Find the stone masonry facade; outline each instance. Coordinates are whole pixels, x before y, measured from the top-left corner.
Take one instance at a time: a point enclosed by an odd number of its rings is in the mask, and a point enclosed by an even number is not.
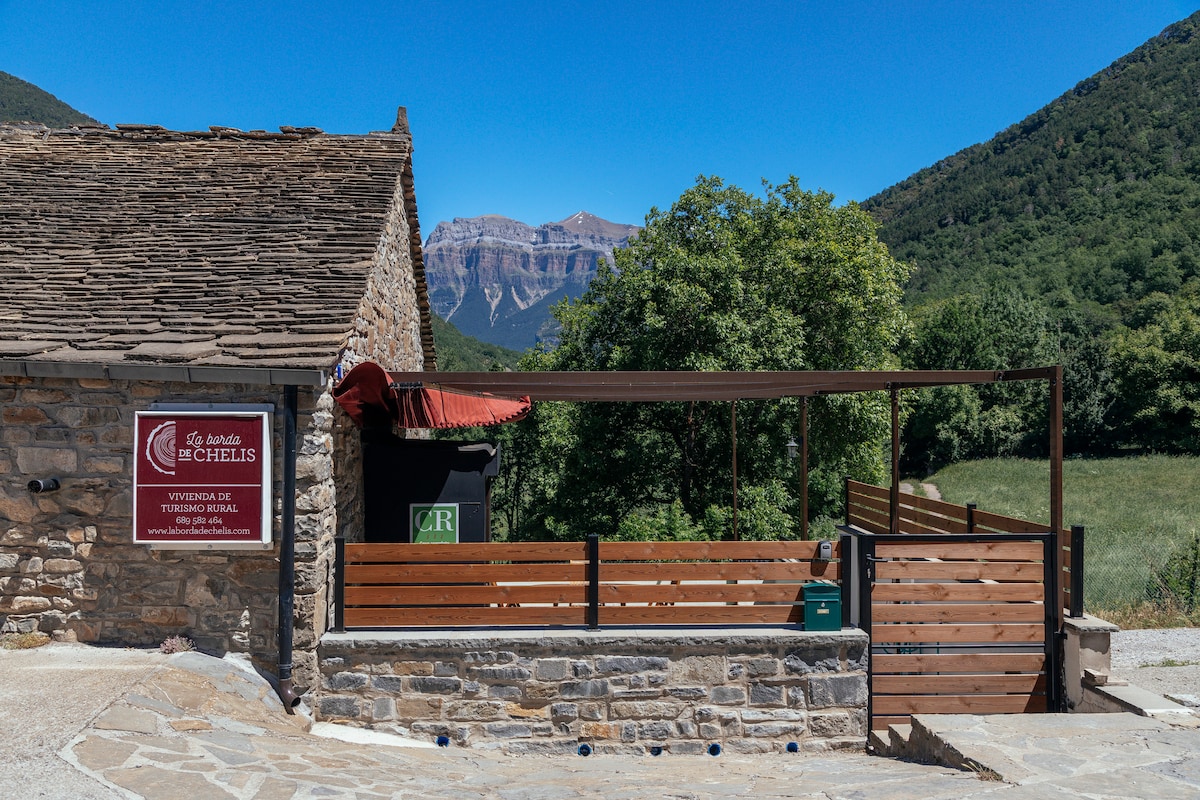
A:
[[[0,632],[44,631],[64,640],[147,646],[176,635],[187,636],[207,652],[250,652],[262,667],[275,669],[282,463],[283,387],[234,384],[0,376]],[[132,444],[134,411],[148,409],[155,402],[274,404],[274,549],[265,551],[221,551],[155,550],[132,543]],[[296,560],[294,666],[299,686],[317,685],[316,643],[329,620],[334,536],[362,539],[361,456],[357,430],[331,397],[332,379],[325,387],[300,387],[297,426]],[[390,217],[380,240],[379,265],[371,275],[371,297],[393,297],[391,309],[363,300],[354,327],[392,331],[375,337],[353,337],[340,358],[349,366],[373,355],[395,370],[420,370],[424,364],[420,338],[421,323],[408,248],[410,229],[404,214],[396,211]],[[29,479],[60,478],[60,491],[34,495],[26,489]]]
[[[416,371],[433,368],[433,347],[426,347],[423,338],[430,329],[427,306],[420,298],[424,298],[423,275],[419,225],[416,216],[411,171],[407,170],[397,180],[393,196],[380,235],[373,261],[355,317],[353,328],[339,362],[348,369],[363,361],[373,361],[387,369],[399,371]]]
[[[511,753],[574,753],[583,742],[599,753],[644,754],[657,751],[680,754],[705,753],[714,743],[735,753],[861,747],[867,732],[866,634],[856,630],[823,633],[773,629],[755,634],[735,631],[616,634],[603,632],[476,634],[423,638],[417,634],[326,634],[321,643],[321,691],[315,711],[318,719],[366,726],[430,740],[442,737],[457,746],[500,749]]]
[[[419,371],[433,368],[433,351],[423,345],[423,331],[428,328],[427,304],[421,301],[424,292],[417,275],[421,275],[419,227],[416,218],[411,171],[406,171],[398,181],[376,251],[374,264],[358,307],[347,345],[339,355],[338,363],[345,372],[365,361],[372,361],[388,369],[398,371]],[[348,541],[362,541],[364,537],[365,500],[363,494],[362,461],[360,433],[346,413],[334,403],[332,437],[339,468],[335,473],[338,534]]]
[[[156,645],[171,635],[189,636],[204,650],[248,652],[266,666],[275,659],[282,437],[282,387],[51,378],[0,377],[0,403],[3,407],[0,446],[0,604],[4,632],[44,631],[62,640],[133,645]],[[132,541],[132,460],[133,412],[159,402],[274,404],[275,547],[271,550],[156,550]],[[333,402],[329,394],[311,389],[299,391],[296,534],[297,574],[296,647],[312,649],[324,625],[335,528],[332,441]],[[25,486],[30,479],[58,477],[63,488],[53,493],[31,494]],[[316,657],[308,653],[310,674]]]

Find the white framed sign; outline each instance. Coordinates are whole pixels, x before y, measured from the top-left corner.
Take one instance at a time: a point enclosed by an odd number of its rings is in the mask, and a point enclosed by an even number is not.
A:
[[[272,539],[272,483],[271,410],[269,406],[220,405],[180,406],[136,412],[134,426],[134,478],[133,541],[165,549],[270,549]]]

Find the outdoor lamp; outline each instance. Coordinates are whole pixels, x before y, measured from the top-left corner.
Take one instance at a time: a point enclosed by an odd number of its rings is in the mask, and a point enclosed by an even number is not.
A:
[[[794,459],[797,455],[799,445],[793,438],[789,438],[789,440],[786,444],[787,454],[789,459]]]

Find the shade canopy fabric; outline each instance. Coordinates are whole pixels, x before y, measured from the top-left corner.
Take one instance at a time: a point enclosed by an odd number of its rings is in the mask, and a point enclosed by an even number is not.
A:
[[[525,417],[531,409],[530,397],[526,396],[517,399],[495,396],[488,393],[441,389],[424,381],[395,385],[388,373],[375,363],[365,362],[354,367],[334,389],[333,396],[359,427],[374,428],[395,425],[409,429],[433,428],[446,429],[488,426],[517,421]]]

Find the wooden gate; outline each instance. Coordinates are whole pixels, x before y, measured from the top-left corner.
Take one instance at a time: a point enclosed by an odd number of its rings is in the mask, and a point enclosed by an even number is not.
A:
[[[1056,633],[1056,547],[1052,534],[871,534],[855,532],[858,592],[857,607],[858,625],[870,634],[868,711],[873,730],[909,721],[910,715],[920,713],[1022,713],[1060,710],[1060,685]]]

